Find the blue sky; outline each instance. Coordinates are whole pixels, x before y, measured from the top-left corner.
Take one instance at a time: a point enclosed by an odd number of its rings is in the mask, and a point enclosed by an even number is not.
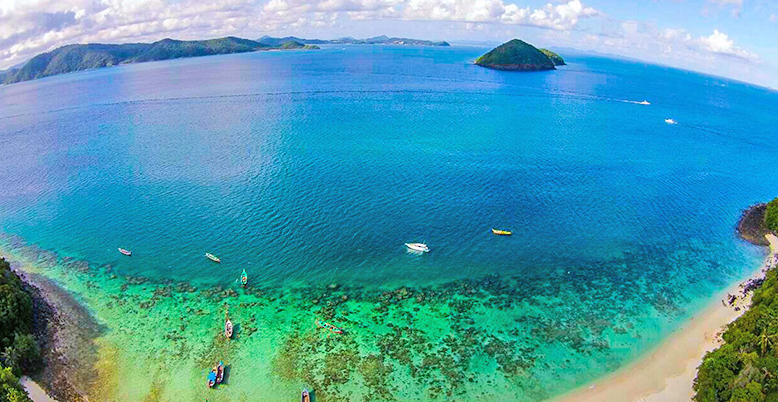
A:
[[[363,37],[381,34],[452,41],[475,41],[497,43],[517,37],[542,47],[566,47],[614,54],[778,88],[778,1],[774,0],[496,0],[223,0],[212,2],[196,0],[0,0],[0,69],[15,65],[35,55],[66,44],[95,42],[116,43],[159,40],[163,38],[198,39],[231,35],[254,38],[264,35],[294,35],[306,37],[332,38],[346,36]]]

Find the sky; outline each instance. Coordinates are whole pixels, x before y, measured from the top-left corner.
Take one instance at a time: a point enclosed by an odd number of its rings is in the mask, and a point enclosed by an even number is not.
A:
[[[466,43],[480,42],[497,44],[513,38],[520,38],[539,47],[568,48],[605,53],[726,77],[778,89],[778,0],[209,0],[0,0],[0,70],[17,65],[36,55],[66,44],[146,42],[165,38],[184,39],[204,39],[231,35],[252,39],[266,35],[329,39],[347,36],[364,37],[383,35]]]

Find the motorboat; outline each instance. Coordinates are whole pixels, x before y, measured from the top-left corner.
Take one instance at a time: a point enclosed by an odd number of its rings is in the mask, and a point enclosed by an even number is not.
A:
[[[429,247],[424,243],[405,243],[405,245],[408,249],[419,252],[423,252],[426,253],[430,251]]]

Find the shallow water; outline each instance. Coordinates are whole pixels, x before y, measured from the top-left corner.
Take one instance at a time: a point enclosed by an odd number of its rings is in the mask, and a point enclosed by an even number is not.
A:
[[[603,58],[569,55],[570,65],[553,72],[518,74],[481,69],[470,63],[486,49],[454,47],[448,49],[350,46],[313,52],[268,52],[149,63],[64,75],[0,88],[0,137],[5,161],[0,172],[2,249],[74,292],[108,329],[100,338],[99,375],[91,392],[102,400],[277,400],[306,386],[316,390],[318,400],[415,399],[447,395],[454,400],[541,400],[587,382],[639,356],[706,303],[716,291],[758,266],[763,252],[736,239],[733,228],[742,207],[773,197],[778,181],[774,160],[778,94],[760,88],[692,73]],[[216,391],[205,391],[205,373],[220,358],[232,366],[229,384]],[[228,343],[219,338],[226,303],[239,328],[237,340]],[[315,328],[316,316],[345,327],[345,336],[333,336]],[[405,252],[403,242],[425,240],[433,251],[421,256]],[[245,267],[251,286],[243,291],[235,281]],[[513,229],[512,237],[493,237],[490,227]],[[206,251],[223,258],[219,266],[203,258]],[[117,246],[134,251],[129,259],[118,253]]]

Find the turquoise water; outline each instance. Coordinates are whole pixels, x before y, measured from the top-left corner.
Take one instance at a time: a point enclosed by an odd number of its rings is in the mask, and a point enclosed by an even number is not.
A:
[[[94,289],[108,296],[125,292],[109,282],[112,275],[147,278],[152,285],[181,280],[200,289],[236,289],[248,315],[251,302],[292,304],[271,317],[275,341],[256,341],[264,356],[236,355],[234,366],[276,371],[293,335],[314,336],[316,330],[287,322],[312,313],[357,327],[341,346],[316,352],[324,356],[345,348],[356,353],[354,372],[376,353],[394,370],[384,386],[368,388],[363,372],[336,386],[324,381],[332,372],[284,374],[240,391],[247,395],[286,392],[303,382],[317,384],[331,400],[361,397],[365,389],[388,389],[393,399],[414,400],[437,378],[457,378],[452,372],[423,361],[423,353],[400,341],[422,330],[435,351],[477,328],[477,339],[458,348],[452,364],[472,382],[451,394],[464,400],[499,396],[517,400],[539,400],[582,384],[640,355],[711,299],[715,293],[760,264],[762,251],[738,241],[733,228],[743,207],[775,197],[778,186],[775,134],[778,118],[778,93],[740,83],[639,63],[573,54],[559,71],[522,74],[487,70],[471,64],[486,48],[348,47],[309,52],[266,52],[147,63],[58,76],[0,88],[0,184],[0,230],[14,240],[5,242],[10,250],[45,250],[61,263],[42,271],[79,295]],[[378,335],[391,333],[379,307],[382,294],[402,287],[438,295],[419,307],[402,300],[389,308],[409,326],[388,349],[376,343]],[[111,328],[105,342],[116,344],[136,336],[138,306],[119,311],[86,294],[84,302]],[[140,401],[148,390],[140,379],[113,394]],[[191,325],[192,342],[209,338],[218,319]],[[71,257],[100,268],[85,277],[67,274]],[[351,299],[326,311],[313,301],[315,292]],[[169,347],[163,342],[127,350],[126,362]],[[407,253],[402,243],[426,240],[433,252],[422,256]],[[186,317],[186,308],[204,302],[184,297],[164,307]],[[233,284],[245,267],[252,286],[245,294]],[[183,391],[168,378],[157,382],[167,395]],[[164,365],[196,366],[196,360],[183,356]],[[511,237],[493,237],[490,227],[514,230]],[[217,266],[203,257],[207,251],[224,261]],[[117,246],[133,250],[131,259],[118,254]],[[250,289],[278,293],[265,300]],[[228,387],[219,397],[240,400]],[[137,298],[152,297],[153,289],[142,288]],[[410,362],[392,353],[410,349]],[[412,375],[425,366],[435,375]]]

